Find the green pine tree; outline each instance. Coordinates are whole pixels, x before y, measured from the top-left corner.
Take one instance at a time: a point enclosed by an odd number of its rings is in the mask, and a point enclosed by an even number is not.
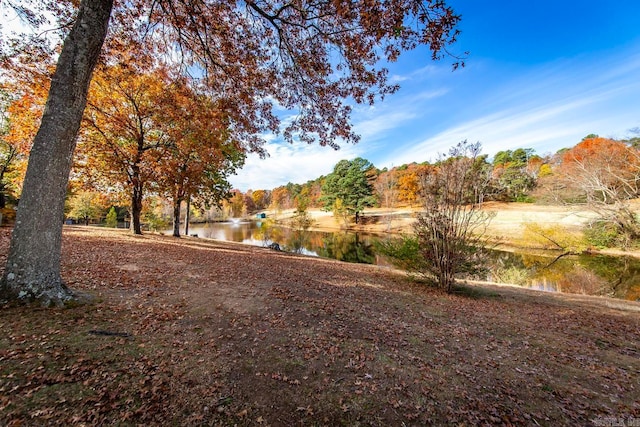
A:
[[[116,228],[117,226],[117,213],[115,207],[111,207],[106,216],[106,226],[112,228]]]
[[[336,200],[341,200],[341,205],[349,213],[356,216],[356,224],[359,213],[366,207],[374,206],[376,202],[373,192],[373,187],[370,179],[375,168],[368,160],[361,158],[357,158],[353,160],[342,160],[336,164],[332,173],[328,175],[322,189],[323,196],[321,198],[326,210],[335,210]]]

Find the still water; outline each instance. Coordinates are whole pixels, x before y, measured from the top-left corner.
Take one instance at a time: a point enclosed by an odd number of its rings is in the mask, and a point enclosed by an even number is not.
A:
[[[558,257],[558,253],[550,252],[521,252],[493,251],[491,264],[488,275],[477,279],[506,283],[514,283],[522,286],[545,291],[600,295],[632,300],[640,300],[640,260],[632,257],[616,257],[600,255],[586,255]],[[237,242],[259,246],[265,246],[276,241],[284,251],[335,259],[347,262],[390,265],[385,258],[375,253],[374,241],[387,237],[365,233],[341,232],[299,231],[255,221],[235,221],[191,226],[189,233],[198,237]]]

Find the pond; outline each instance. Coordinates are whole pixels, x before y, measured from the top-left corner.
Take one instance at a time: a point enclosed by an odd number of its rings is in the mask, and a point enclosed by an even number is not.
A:
[[[632,300],[640,300],[640,260],[632,257],[621,256],[589,255],[567,256],[559,258],[557,252],[517,252],[494,250],[491,254],[491,263],[488,275],[477,279],[496,282],[517,284],[522,286],[545,291],[600,295]],[[283,250],[306,255],[330,258],[346,262],[376,264],[390,267],[389,261],[375,252],[375,241],[388,237],[366,233],[342,232],[299,231],[284,227],[269,225],[264,221],[234,221],[190,226],[190,234],[195,234],[199,237],[262,246],[277,242]]]

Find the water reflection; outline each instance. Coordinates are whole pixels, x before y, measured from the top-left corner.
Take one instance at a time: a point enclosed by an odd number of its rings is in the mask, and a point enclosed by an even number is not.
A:
[[[342,261],[357,263],[376,264],[376,259],[373,246],[370,238],[361,237],[360,233],[332,233],[323,239],[323,247],[318,248],[318,254],[323,257],[336,259]]]
[[[500,251],[492,251],[492,264],[488,276],[482,278],[490,281],[515,284],[546,291],[556,291],[585,294],[602,295],[633,300],[640,300],[640,260],[629,257],[616,257],[597,255],[566,256],[555,260],[558,254],[546,252],[532,253],[523,253]],[[374,248],[374,241],[382,237],[364,233],[326,232],[295,230],[278,226],[269,220],[261,221],[214,223],[190,227],[192,233],[201,237],[238,242],[259,246],[266,246],[272,243],[278,243],[283,250],[308,255],[326,257],[348,262],[388,265],[388,261],[376,254]]]
[[[297,253],[303,254],[307,251],[307,247],[310,247],[310,235],[311,233],[307,230],[295,230],[285,246],[285,249],[292,252]]]
[[[595,295],[600,295],[635,300],[640,299],[640,261],[631,257],[616,257],[601,255],[580,255],[557,258],[558,254],[542,253],[522,253],[499,251],[493,251],[493,269],[487,279],[493,281],[517,284],[540,290]]]

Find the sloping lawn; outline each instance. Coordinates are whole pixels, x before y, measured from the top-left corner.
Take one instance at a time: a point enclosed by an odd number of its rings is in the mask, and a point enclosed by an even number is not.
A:
[[[65,229],[63,277],[71,287],[95,295],[95,303],[59,309],[4,307],[0,312],[0,425],[112,424],[123,425],[451,425],[595,425],[620,419],[640,421],[640,304],[599,298],[549,294],[507,287],[466,286],[451,296],[410,281],[402,274],[374,266],[354,265],[275,252],[267,249],[194,239],[151,236],[133,237],[122,231],[72,227]],[[10,229],[2,229],[0,253],[6,257]]]

